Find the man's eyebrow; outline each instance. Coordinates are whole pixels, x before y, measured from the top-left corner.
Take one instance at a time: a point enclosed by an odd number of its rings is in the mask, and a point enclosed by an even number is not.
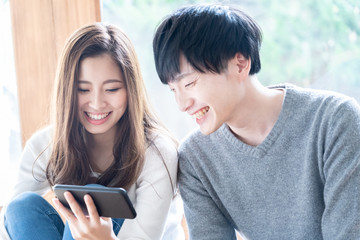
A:
[[[177,74],[174,78],[173,81],[179,81],[186,77],[195,73],[195,71],[190,71],[192,72],[186,72]]]

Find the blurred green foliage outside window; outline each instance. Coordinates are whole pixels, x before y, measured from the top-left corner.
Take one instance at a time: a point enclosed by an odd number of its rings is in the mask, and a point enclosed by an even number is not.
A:
[[[262,69],[258,75],[259,80],[265,85],[269,85],[287,82],[300,86],[332,90],[354,97],[360,102],[360,79],[357,73],[360,68],[360,1],[356,0],[294,0],[290,1],[276,0],[238,0],[236,1],[223,1],[219,3],[235,5],[252,16],[259,24],[263,32],[263,42],[261,50]],[[167,87],[162,85],[158,79],[153,62],[152,39],[155,29],[163,17],[179,7],[190,4],[203,3],[212,3],[216,1],[164,0],[102,0],[102,17],[103,21],[118,25],[129,35],[135,46],[141,64],[142,70],[149,94],[156,109],[167,126],[180,138],[184,137],[191,128],[196,127],[192,119],[178,110],[174,99]]]

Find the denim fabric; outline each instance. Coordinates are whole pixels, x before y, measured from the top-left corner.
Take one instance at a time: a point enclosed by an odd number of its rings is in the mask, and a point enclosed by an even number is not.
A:
[[[11,202],[8,206],[5,215],[5,226],[12,240],[19,240],[23,239],[30,240],[46,240],[50,239],[55,240],[62,240],[60,239],[68,240],[73,239],[70,232],[68,224],[64,225],[63,221],[55,209],[43,198],[39,195],[31,192],[27,192],[20,195]],[[113,225],[113,230],[116,236],[117,235],[123,223],[124,219],[112,219]]]

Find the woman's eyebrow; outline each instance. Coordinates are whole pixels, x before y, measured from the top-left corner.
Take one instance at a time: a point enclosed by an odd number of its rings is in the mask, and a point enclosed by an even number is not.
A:
[[[91,84],[90,81],[82,80],[78,80],[77,83],[80,84]]]
[[[111,83],[124,83],[124,81],[119,79],[109,79],[105,81],[104,80],[104,84]]]
[[[107,79],[109,80],[105,80],[103,83],[103,84],[114,83],[124,83],[124,81],[119,79]],[[78,80],[78,84],[91,84],[91,82],[86,80]]]

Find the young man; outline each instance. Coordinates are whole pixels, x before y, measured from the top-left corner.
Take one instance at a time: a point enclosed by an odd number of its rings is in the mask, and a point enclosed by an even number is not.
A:
[[[259,53],[261,41],[261,31],[255,22],[243,12],[230,7],[214,5],[197,5],[183,8],[168,16],[157,29],[153,43],[157,71],[162,82],[168,84],[174,94],[180,109],[196,119],[200,129],[191,133],[183,142],[179,150],[180,158],[179,183],[191,239],[235,239],[235,229],[245,237],[251,239],[360,239],[360,108],[355,100],[339,94],[300,88],[289,84],[270,87],[262,86],[256,76],[260,69]]]

